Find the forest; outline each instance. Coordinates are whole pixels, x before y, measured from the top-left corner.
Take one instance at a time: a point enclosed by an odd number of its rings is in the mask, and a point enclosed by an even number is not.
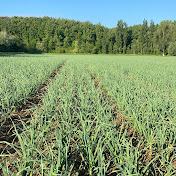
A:
[[[102,54],[140,54],[165,55],[176,55],[176,21],[164,20],[159,24],[155,24],[152,20],[149,22],[144,19],[142,24],[132,26],[128,26],[128,24],[122,20],[119,20],[115,28],[110,29],[101,25],[100,23],[95,25],[88,21],[83,22],[72,20],[48,17],[19,17],[15,16],[13,17],[0,17],[0,52],[15,52],[38,53],[79,53]]]

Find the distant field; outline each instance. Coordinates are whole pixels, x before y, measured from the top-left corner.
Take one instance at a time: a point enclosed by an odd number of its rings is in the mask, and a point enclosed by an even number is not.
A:
[[[144,56],[70,55],[17,55],[0,57],[0,115],[2,135],[13,135],[13,137],[0,137],[0,148],[1,156],[0,163],[1,172],[5,175],[14,175],[18,174],[27,175],[126,175],[176,175],[176,57]],[[16,122],[9,124],[10,118]],[[28,116],[28,122],[25,120]]]

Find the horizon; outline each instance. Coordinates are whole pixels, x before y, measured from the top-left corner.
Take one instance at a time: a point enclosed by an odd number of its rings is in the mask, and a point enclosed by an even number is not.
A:
[[[101,22],[96,23],[92,23],[92,22],[88,20],[86,21],[82,21],[74,19],[63,18],[59,17],[45,16],[0,16],[1,17],[6,17],[11,18],[15,17],[30,18],[42,18],[46,17],[58,19],[72,20],[84,23],[85,22],[89,22],[93,24],[94,25],[100,24],[100,25],[110,29],[116,28],[117,26],[117,25],[113,27],[108,27],[100,23]],[[144,19],[142,20],[147,20],[148,24],[149,27],[151,21],[155,22],[154,23],[155,25],[159,24],[163,21],[172,21],[172,22],[176,21],[176,20],[172,20],[168,19],[166,20],[162,20],[158,23],[155,23],[156,22],[152,19],[148,20],[144,18]],[[123,20],[121,21],[126,22],[128,27],[136,25],[142,25],[143,23],[143,21],[141,23],[130,25],[124,20],[123,19],[119,19],[117,22],[117,24],[119,20]]]
[[[0,12],[0,16],[4,16],[11,17],[15,16],[22,17],[42,17],[46,16],[54,18],[58,18],[78,21],[83,22],[88,21],[93,24],[97,24],[99,23],[103,26],[108,28],[112,28],[116,27],[119,20],[123,20],[125,22],[130,26],[142,24],[144,19],[148,21],[149,24],[152,19],[155,24],[160,24],[161,21],[168,20],[172,21],[176,20],[176,16],[175,11],[176,1],[172,0],[167,1],[167,3],[163,0],[155,0],[155,3],[151,0],[141,2],[140,0],[136,0],[132,1],[128,0],[124,2],[112,0],[108,1],[102,0],[103,1],[97,0],[95,1],[91,0],[83,2],[80,0],[74,0],[76,1],[69,0],[65,2],[56,0],[52,0],[49,2],[46,0],[41,1],[41,0],[36,1],[32,0],[24,3],[24,1],[20,0],[14,1],[8,0],[2,2],[1,5],[3,7]]]

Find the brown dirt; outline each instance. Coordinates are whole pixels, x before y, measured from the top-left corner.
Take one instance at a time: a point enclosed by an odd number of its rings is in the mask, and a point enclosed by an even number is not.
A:
[[[157,153],[157,151],[154,147],[152,151],[145,149],[144,151],[145,146],[143,145],[146,145],[144,141],[146,139],[141,138],[141,137],[137,131],[131,126],[132,123],[128,120],[127,119],[123,114],[119,113],[118,105],[117,105],[115,101],[109,94],[106,90],[104,90],[100,82],[97,77],[93,74],[93,72],[89,70],[88,72],[90,73],[92,81],[93,79],[94,81],[95,87],[99,89],[101,93],[101,95],[100,99],[104,99],[112,106],[112,110],[111,110],[113,118],[114,119],[115,117],[116,121],[116,126],[118,131],[122,126],[122,132],[126,130],[125,129],[127,130],[127,134],[126,137],[129,141],[131,137],[132,139],[132,144],[135,148],[139,143],[139,141],[141,142],[139,147],[139,151],[143,152],[143,154],[138,160],[137,168],[142,168],[148,165],[151,160],[154,159]],[[140,173],[146,175],[153,175],[155,172],[153,171],[155,170],[153,164],[149,164],[148,168],[145,173],[141,173],[143,172],[143,169],[140,170]],[[161,167],[161,163],[159,159],[156,159],[152,162],[158,167],[156,168],[160,168]],[[174,168],[175,167],[176,167],[176,155],[172,162]],[[110,170],[116,169],[114,167],[110,165]],[[167,173],[167,171],[165,170],[163,170],[163,174]],[[162,174],[158,172],[157,172],[156,173],[159,176]],[[152,142],[155,144],[156,140]]]
[[[0,128],[0,141],[4,141],[15,144],[15,145],[19,145],[18,139],[15,134],[14,125],[17,127],[18,127],[18,131],[20,134],[20,128],[24,128],[23,127],[22,121],[26,123],[30,123],[30,120],[32,116],[34,111],[30,109],[36,106],[38,106],[40,109],[42,105],[42,100],[43,96],[47,93],[47,89],[52,79],[53,80],[54,79],[63,66],[65,64],[62,64],[55,70],[54,71],[45,82],[40,85],[37,91],[30,96],[28,97],[27,101],[15,110],[10,113],[10,117],[8,117],[1,123],[3,124]],[[0,143],[0,154],[12,154],[15,156],[17,155],[14,149],[13,149],[9,146],[8,146],[4,143]],[[0,167],[0,175],[2,175],[2,171]],[[0,157],[0,162],[4,163],[3,162],[2,159]],[[6,157],[7,161],[11,159]]]
[[[137,168],[141,168],[147,166],[150,161],[156,156],[157,151],[144,150],[145,146],[144,140],[139,134],[132,126],[130,121],[124,115],[119,112],[118,106],[113,98],[109,95],[107,91],[104,91],[99,80],[95,77],[91,71],[89,72],[91,76],[92,80],[94,80],[95,86],[100,92],[100,101],[103,100],[107,101],[110,106],[112,106],[111,112],[112,114],[112,119],[115,119],[115,124],[111,124],[116,126],[116,130],[122,129],[122,132],[127,131],[126,138],[128,140],[132,139],[132,143],[133,147],[139,147],[139,149],[143,154],[138,160]],[[29,97],[28,102],[15,112],[11,112],[11,120],[9,119],[6,120],[4,128],[2,132],[2,138],[0,135],[0,141],[4,140],[18,145],[18,140],[13,137],[14,131],[12,121],[17,125],[22,127],[22,123],[19,119],[19,116],[25,123],[30,123],[30,118],[32,117],[33,111],[29,110],[35,105],[41,108],[42,104],[42,97],[47,91],[47,87],[49,84],[50,80],[54,78],[61,67],[56,71],[56,72],[52,74],[48,80],[40,86],[38,90],[34,96]],[[71,147],[69,156],[70,160],[74,161],[74,167],[72,171],[72,175],[79,171],[79,175],[84,176],[89,175],[87,170],[86,165],[82,160],[79,152],[75,147]],[[77,111],[77,107],[79,107],[79,98],[75,92],[73,100],[73,109],[70,109],[72,115],[75,120],[75,125],[79,124],[76,117],[74,117],[74,111]],[[16,153],[9,147],[4,148],[6,145],[0,145],[0,154],[9,152],[18,157]],[[153,175],[154,171],[154,165],[150,164],[146,172],[142,173],[144,169],[138,171],[143,175]],[[115,165],[111,163],[108,170],[107,175],[112,176],[117,175],[117,173],[113,172],[117,169]],[[161,164],[159,159],[157,159],[153,162],[155,162],[158,168],[159,168]],[[53,123],[53,127],[49,130],[53,131],[56,127]],[[176,156],[173,160],[173,164],[176,165]],[[54,137],[54,133],[55,132],[51,133],[52,138]],[[111,158],[107,158],[107,161],[110,161]],[[61,114],[60,110],[58,110],[58,114]],[[42,146],[44,148],[40,150],[44,150],[46,146]],[[71,145],[72,146],[74,143],[72,140]],[[76,141],[76,137],[75,139],[73,135],[74,141]],[[161,175],[158,172],[157,174],[159,176]],[[105,151],[108,153],[108,149]],[[0,169],[0,175],[2,173]],[[78,143],[81,141],[77,141]],[[162,172],[165,173],[165,171]],[[81,147],[81,142],[80,145]]]

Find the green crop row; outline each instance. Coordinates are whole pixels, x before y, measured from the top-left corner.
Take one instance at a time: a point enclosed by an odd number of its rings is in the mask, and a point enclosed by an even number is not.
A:
[[[109,56],[68,56],[69,58],[57,76],[49,85],[47,94],[43,98],[43,107],[36,107],[31,120],[30,125],[23,123],[23,129],[21,133],[18,133],[18,126],[15,127],[16,133],[20,143],[20,147],[13,144],[6,143],[14,148],[17,153],[9,155],[10,158],[4,163],[0,163],[3,170],[4,175],[97,175],[101,176],[106,175],[176,175],[176,157],[175,159],[176,131],[175,120],[176,114],[175,107],[176,103],[175,96],[175,78],[176,74],[174,69],[176,65],[174,58],[168,58],[167,62],[160,57]],[[117,127],[118,115],[114,115],[113,109],[114,105],[118,105],[116,111],[124,115],[126,119],[130,121],[128,124],[124,121]],[[94,78],[97,79],[102,87],[96,87]],[[67,58],[65,55],[59,55],[60,60]],[[108,97],[111,97],[115,103],[113,106]],[[131,129],[133,134],[128,135]],[[5,155],[0,156],[5,160]]]
[[[43,99],[43,105],[42,109],[36,109],[33,119],[28,127],[24,124],[24,131],[20,134],[17,133],[22,151],[19,150],[17,146],[13,146],[20,157],[20,159],[11,155],[12,160],[11,167],[13,164],[17,168],[15,174],[48,175],[78,175],[82,174],[95,175],[104,175],[109,172],[128,174],[129,173],[138,173],[137,166],[137,160],[140,155],[138,150],[139,146],[135,148],[132,145],[132,137],[129,141],[125,138],[127,131],[126,129],[122,134],[122,129],[116,129],[115,121],[118,119],[113,119],[111,111],[111,107],[107,101],[102,98],[100,98],[101,94],[95,86],[94,82],[91,78],[90,74],[88,73],[84,64],[74,60],[75,59],[70,59],[62,69],[62,71],[55,80],[51,83],[47,93]],[[9,167],[3,167],[4,173],[12,174]],[[112,167],[112,171],[108,168]]]
[[[60,58],[52,56],[48,57],[49,56],[41,56],[33,55],[35,56],[25,55],[21,55],[23,56],[15,57],[0,57],[0,63],[1,67],[0,72],[0,118],[5,112],[5,114],[9,113],[18,106],[22,103],[25,103],[29,95],[35,93],[39,86],[39,85],[43,83],[55,69],[65,61],[65,59]]]
[[[117,104],[119,109],[123,115],[125,115],[132,125],[139,133],[142,139],[144,137],[145,145],[152,151],[153,159],[156,154],[160,154],[158,161],[161,164],[158,172],[164,172],[168,165],[173,165],[172,161],[175,161],[176,155],[176,85],[176,74],[175,70],[176,66],[176,62],[175,58],[171,57],[164,59],[161,57],[153,57],[143,56],[137,57],[133,56],[129,57],[124,56],[114,57],[105,57],[105,56],[95,60],[91,59],[87,59],[88,61],[89,68],[97,77],[104,87],[115,101]]]

